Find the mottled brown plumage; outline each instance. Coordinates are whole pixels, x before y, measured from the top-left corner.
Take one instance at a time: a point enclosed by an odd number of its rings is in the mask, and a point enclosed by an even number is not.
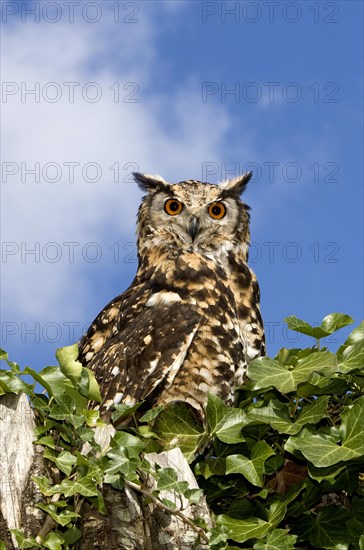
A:
[[[208,390],[213,392],[230,405],[233,401],[235,388],[242,383],[247,364],[251,359],[264,353],[264,330],[259,308],[259,287],[254,274],[247,265],[249,242],[249,209],[239,198],[251,176],[250,172],[218,186],[193,180],[168,185],[161,177],[135,173],[135,179],[146,193],[139,210],[137,227],[138,243],[138,272],[130,287],[106,306],[92,324],[80,343],[80,359],[83,364],[93,370],[101,388],[104,409],[115,403],[133,403],[146,400],[148,404],[163,404],[176,400],[183,400],[200,410],[206,402]]]

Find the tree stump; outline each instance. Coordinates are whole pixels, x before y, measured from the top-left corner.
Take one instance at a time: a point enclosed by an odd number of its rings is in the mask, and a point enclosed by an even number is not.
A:
[[[43,458],[41,446],[34,445],[35,418],[26,396],[22,395],[7,394],[0,397],[0,540],[4,541],[8,550],[14,550],[18,548],[15,537],[10,534],[9,529],[18,529],[24,531],[26,535],[35,537],[47,531],[47,515],[35,505],[45,499],[31,478],[35,475],[45,475],[51,482],[54,477],[48,461]],[[77,544],[77,550],[88,550],[100,548],[111,550],[185,550],[194,548],[198,535],[191,525],[152,502],[145,504],[144,497],[130,486],[126,486],[124,491],[116,490],[106,484],[102,490],[107,510],[107,515],[102,515],[85,500],[80,510],[83,536]],[[178,481],[187,481],[191,489],[198,487],[196,480],[179,447],[166,452],[145,454],[145,458],[154,466],[173,468],[177,473]],[[196,504],[190,504],[188,500],[172,491],[162,491],[160,496],[174,503],[188,520],[202,519],[210,526],[210,514],[204,497]],[[152,476],[148,476],[144,484],[150,493],[154,490],[155,482]],[[207,547],[201,543],[196,549],[202,550]],[[106,434],[106,445],[110,432],[110,428]],[[105,433],[99,437],[105,437]]]

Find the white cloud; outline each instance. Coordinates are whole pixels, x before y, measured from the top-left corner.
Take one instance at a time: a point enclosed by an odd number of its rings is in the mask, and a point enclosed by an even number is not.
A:
[[[17,173],[2,181],[2,240],[6,243],[13,243],[18,252],[3,258],[3,319],[41,321],[84,318],[91,296],[90,265],[79,256],[84,243],[96,242],[103,248],[116,241],[123,243],[133,240],[135,216],[140,197],[137,187],[127,182],[114,183],[115,166],[118,162],[121,181],[134,167],[150,172],[158,172],[173,180],[200,176],[203,159],[222,159],[222,143],[231,122],[222,105],[202,105],[194,84],[173,95],[145,95],[144,90],[152,81],[157,68],[154,47],[157,30],[152,11],[145,9],[138,24],[124,25],[121,29],[109,21],[93,25],[77,22],[71,25],[62,21],[52,25],[45,23],[17,23],[3,27],[2,52],[3,77],[9,91],[13,84],[20,89],[2,104],[3,117],[2,138],[2,167],[18,169]],[[102,173],[101,179],[93,183],[81,176],[88,163],[96,163]],[[21,102],[21,90],[35,88],[40,88],[39,103],[29,94]],[[70,249],[64,242],[80,242],[80,247],[75,247],[75,263],[70,262]],[[24,172],[39,162],[40,182],[35,182],[34,175]],[[81,90],[90,97],[101,89],[102,95],[99,101],[92,103],[83,98]],[[74,102],[69,102],[69,82],[81,83],[74,87]],[[60,261],[53,263],[49,260],[57,255],[57,247],[46,243],[56,242],[61,251]],[[69,162],[76,162],[74,183],[70,181]],[[115,83],[119,83],[119,94],[125,101],[114,102]],[[22,258],[21,251],[38,247],[36,255],[29,254]],[[95,172],[90,164],[85,178],[91,179]],[[50,99],[61,93],[59,101],[52,103]],[[13,245],[5,244],[5,250],[11,253]],[[59,181],[51,181],[58,173]],[[128,97],[139,102],[127,102]],[[95,81],[98,86],[86,85]]]

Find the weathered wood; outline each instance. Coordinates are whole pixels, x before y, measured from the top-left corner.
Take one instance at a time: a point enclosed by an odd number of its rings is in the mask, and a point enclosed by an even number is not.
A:
[[[35,419],[26,396],[9,394],[0,397],[0,540],[4,540],[7,549],[14,550],[18,548],[14,537],[10,536],[9,529],[21,529],[29,536],[36,537],[43,528],[46,521],[46,514],[34,505],[44,499],[36,485],[30,478],[34,475],[46,475],[50,481],[54,478],[50,463],[42,458],[42,447],[34,445]],[[106,548],[110,550],[185,550],[193,549],[198,535],[191,527],[173,514],[161,509],[154,503],[145,504],[145,499],[139,492],[127,486],[123,492],[115,490],[106,484],[103,488],[103,495],[107,510],[107,516],[100,514],[92,505],[85,501],[80,510],[83,535],[77,546],[78,550],[86,550]],[[174,468],[180,481],[187,481],[191,489],[198,487],[192,472],[179,448],[167,452],[146,454],[146,459],[154,466]],[[191,505],[185,498],[170,491],[163,491],[160,496],[174,503],[187,519],[202,518],[208,525],[210,521],[210,514],[204,498],[196,505]],[[113,428],[109,426],[105,429],[98,430],[96,437],[102,448],[108,445]],[[155,480],[149,475],[142,487],[151,492],[155,487]],[[201,550],[205,548],[201,543],[197,548]],[[87,443],[83,451],[87,455]]]
[[[38,532],[44,520],[44,513],[33,504],[40,500],[41,496],[35,483],[31,482],[31,477],[45,471],[41,448],[33,445],[35,424],[33,412],[25,395],[6,394],[0,397],[0,539],[5,541],[9,549],[17,548],[15,538],[10,536],[9,529],[23,529],[32,533]]]

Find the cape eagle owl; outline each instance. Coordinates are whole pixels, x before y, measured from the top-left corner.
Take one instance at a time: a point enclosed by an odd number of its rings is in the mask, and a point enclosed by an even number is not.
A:
[[[128,289],[109,303],[97,317],[81,340],[79,360],[94,372],[101,389],[103,411],[113,404],[145,401],[149,406],[182,400],[201,411],[207,400],[207,392],[213,392],[228,404],[233,404],[235,388],[242,384],[245,371],[250,360],[265,353],[264,334],[259,304],[260,294],[256,277],[247,264],[250,239],[249,224],[249,207],[239,199],[251,176],[251,172],[217,185],[191,180],[170,184],[159,176],[134,173],[135,180],[146,194],[139,208],[137,223],[138,268],[135,278]]]

